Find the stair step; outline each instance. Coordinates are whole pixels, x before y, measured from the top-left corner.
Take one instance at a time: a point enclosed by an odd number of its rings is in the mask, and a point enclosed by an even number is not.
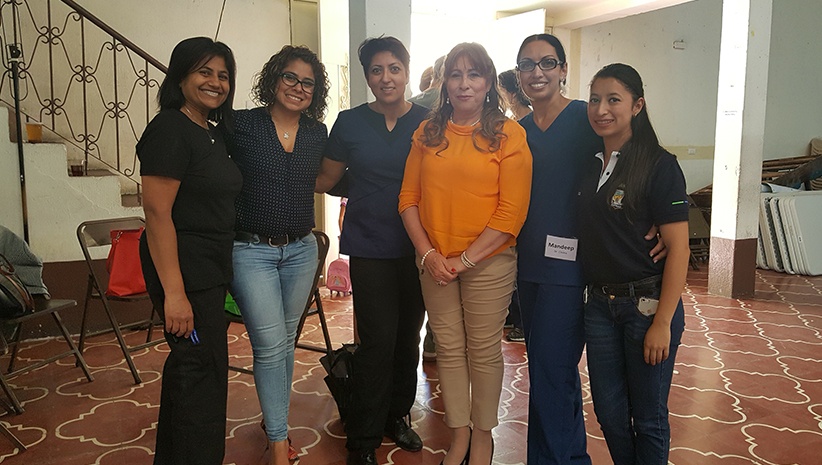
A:
[[[109,170],[105,169],[89,169],[85,171],[85,174],[79,174],[83,172],[80,165],[71,165],[69,168],[69,175],[74,177],[79,176],[115,176],[115,174]]]
[[[121,196],[122,202],[123,207],[142,207],[141,199],[139,194],[122,194]]]

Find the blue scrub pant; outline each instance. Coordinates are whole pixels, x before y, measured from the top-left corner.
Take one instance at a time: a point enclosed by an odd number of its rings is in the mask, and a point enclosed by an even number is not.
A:
[[[578,367],[584,345],[583,287],[534,283],[520,280],[518,284],[519,301],[529,361],[530,386],[527,461],[528,465],[565,464],[592,464],[587,452],[586,435],[582,406],[582,395]]]

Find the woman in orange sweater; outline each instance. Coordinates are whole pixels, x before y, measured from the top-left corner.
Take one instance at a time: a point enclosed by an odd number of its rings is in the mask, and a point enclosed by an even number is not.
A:
[[[406,166],[399,202],[399,209],[406,229],[416,249],[423,295],[436,340],[438,367],[445,411],[445,422],[452,431],[451,447],[443,461],[443,465],[456,465],[464,462],[473,465],[488,465],[494,456],[491,429],[498,424],[497,412],[503,376],[501,336],[516,277],[515,239],[525,220],[529,202],[532,160],[523,128],[503,115],[497,88],[497,74],[492,61],[483,47],[473,42],[456,45],[447,56],[438,106],[416,131]]]

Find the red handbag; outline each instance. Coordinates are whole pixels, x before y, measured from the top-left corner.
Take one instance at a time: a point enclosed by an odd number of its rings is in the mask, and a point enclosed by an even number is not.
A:
[[[143,275],[139,252],[139,241],[144,228],[125,230],[114,230],[110,232],[112,245],[107,260],[107,270],[109,274],[109,280],[105,295],[123,297],[147,292]]]

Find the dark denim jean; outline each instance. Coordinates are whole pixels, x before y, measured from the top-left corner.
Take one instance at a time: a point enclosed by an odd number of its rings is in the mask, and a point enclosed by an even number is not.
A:
[[[667,405],[677,350],[684,330],[684,312],[681,299],[678,305],[671,324],[670,356],[663,363],[653,366],[645,363],[643,355],[644,337],[655,317],[642,315],[637,309],[635,297],[611,297],[589,288],[585,311],[585,332],[588,367],[595,412],[615,465],[667,465],[670,444],[670,430]]]

